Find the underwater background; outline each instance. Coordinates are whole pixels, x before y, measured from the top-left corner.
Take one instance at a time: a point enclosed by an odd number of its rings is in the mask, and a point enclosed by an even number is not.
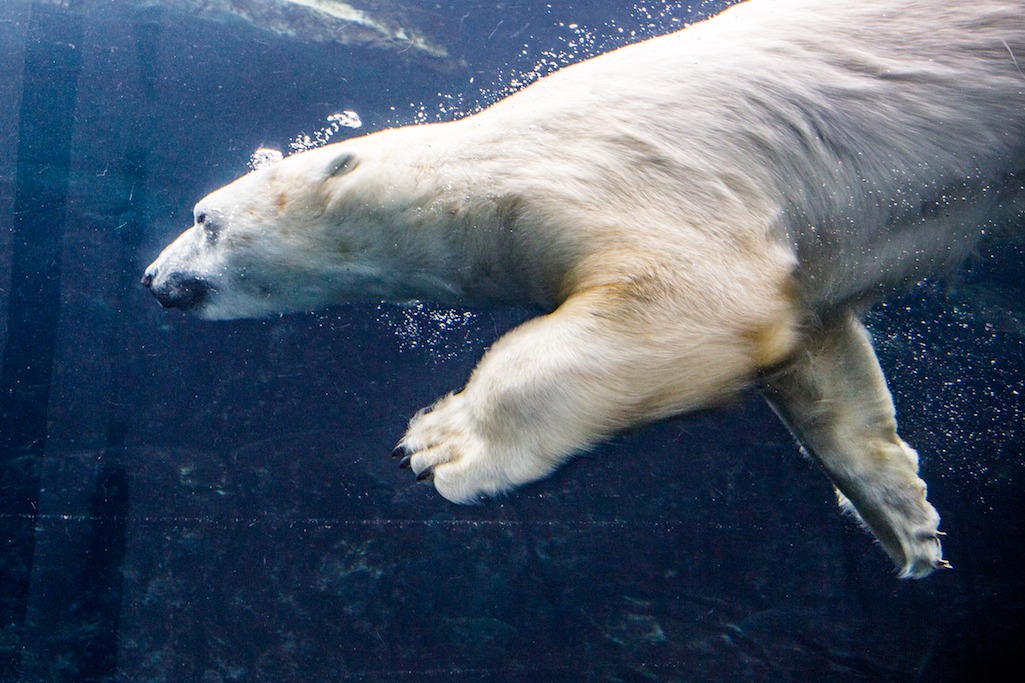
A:
[[[838,512],[831,486],[753,390],[729,406],[665,421],[615,438],[545,480],[483,505],[455,507],[399,469],[388,455],[416,410],[463,384],[483,350],[530,311],[363,304],[260,321],[209,323],[162,311],[137,281],[161,247],[191,223],[192,206],[201,196],[244,173],[256,149],[292,150],[388,127],[465,116],[553,68],[715,14],[728,2],[573,1],[98,0],[77,2],[0,0],[0,545],[0,681],[904,681],[1025,680],[1025,458],[1025,250],[1022,240],[989,243],[956,277],[928,282],[871,310],[867,320],[894,395],[903,438],[918,449],[931,501],[941,513],[945,555],[955,567],[920,581],[902,581],[868,534]]]

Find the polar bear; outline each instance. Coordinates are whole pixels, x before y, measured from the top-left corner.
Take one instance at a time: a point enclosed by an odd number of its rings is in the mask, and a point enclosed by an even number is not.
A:
[[[855,511],[905,577],[920,577],[943,565],[938,514],[927,501],[916,452],[897,435],[894,407],[859,311],[888,292],[957,265],[983,233],[1021,228],[1025,209],[1025,7],[1020,0],[858,0],[749,0],[708,21],[564,68],[477,114],[452,122],[396,128],[297,154],[239,179],[198,202],[194,225],[164,249],[142,278],[161,304],[209,319],[252,317],[363,300],[474,302],[533,306],[542,313],[499,339],[480,361],[466,386],[413,417],[394,455],[449,500],[465,504],[544,477],[566,459],[621,429],[717,403],[755,384],[834,483],[842,504]]]

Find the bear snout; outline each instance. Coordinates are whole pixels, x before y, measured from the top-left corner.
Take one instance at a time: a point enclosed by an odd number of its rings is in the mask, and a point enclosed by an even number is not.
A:
[[[147,271],[141,280],[141,284],[149,289],[160,304],[165,308],[186,311],[197,308],[204,302],[212,288],[206,280],[186,273],[176,272],[158,280],[154,271]]]

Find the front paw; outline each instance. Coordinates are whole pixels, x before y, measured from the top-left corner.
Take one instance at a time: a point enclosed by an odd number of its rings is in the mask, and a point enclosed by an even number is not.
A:
[[[478,434],[473,420],[460,395],[450,395],[438,401],[431,409],[420,412],[412,419],[405,435],[393,453],[393,457],[400,458],[399,467],[412,469],[418,481],[430,481],[442,496],[453,502],[466,504],[477,502],[483,497],[497,495],[513,487],[517,482],[511,480],[502,464],[501,448],[488,444]]]

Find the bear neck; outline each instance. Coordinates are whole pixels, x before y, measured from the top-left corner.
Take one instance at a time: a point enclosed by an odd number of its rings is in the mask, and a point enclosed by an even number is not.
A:
[[[557,257],[562,251],[532,222],[528,199],[501,184],[494,171],[495,157],[480,152],[488,147],[467,129],[472,119],[387,131],[396,135],[388,147],[405,149],[402,158],[410,184],[399,191],[404,197],[406,220],[392,228],[396,231],[387,242],[393,274],[391,301],[422,299],[448,304],[497,304],[551,310],[559,303],[564,260]],[[415,130],[415,141],[403,145],[403,137]]]

